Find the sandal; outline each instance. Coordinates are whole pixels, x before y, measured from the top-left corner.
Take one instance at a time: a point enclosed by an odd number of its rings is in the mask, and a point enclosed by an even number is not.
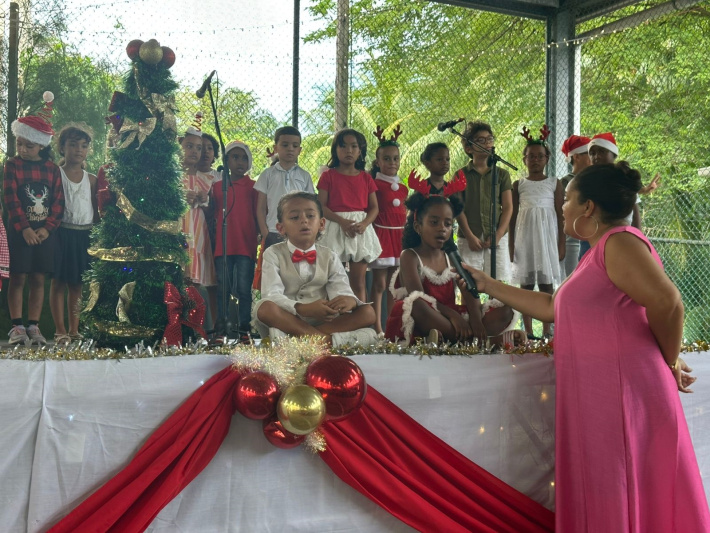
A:
[[[70,335],[66,334],[59,333],[55,333],[54,336],[54,340],[55,344],[59,345],[62,344],[66,345],[71,343],[72,339]]]
[[[428,334],[426,338],[427,345],[428,344],[433,344],[438,345],[440,344],[442,339],[442,335],[440,331],[436,329],[431,329]]]
[[[72,341],[80,341],[84,340],[84,336],[82,334],[78,333],[74,334],[71,334],[69,335]]]

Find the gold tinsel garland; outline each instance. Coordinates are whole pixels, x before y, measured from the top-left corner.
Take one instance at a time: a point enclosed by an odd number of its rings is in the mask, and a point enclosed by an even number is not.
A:
[[[93,340],[76,341],[68,345],[60,345],[37,347],[28,347],[19,345],[0,351],[0,359],[25,360],[34,361],[59,360],[139,359],[143,358],[209,354],[236,355],[248,351],[253,362],[257,361],[255,351],[263,352],[258,360],[266,359],[268,342],[257,345],[248,346],[240,345],[237,340],[228,340],[219,346],[209,345],[203,338],[180,347],[168,347],[157,342],[152,346],[147,347],[142,343],[119,350],[104,348],[98,348]],[[501,352],[485,352],[471,345],[429,345],[422,343],[407,347],[388,341],[382,341],[372,346],[343,346],[330,350],[332,354],[349,356],[363,354],[373,354],[427,357],[442,356],[458,356],[471,357],[485,355],[523,355],[529,353],[542,353],[548,356],[552,355],[551,351],[543,351],[541,342],[535,342],[524,351],[520,348]],[[709,341],[700,340],[690,343],[684,341],[680,353],[703,352],[710,351]]]

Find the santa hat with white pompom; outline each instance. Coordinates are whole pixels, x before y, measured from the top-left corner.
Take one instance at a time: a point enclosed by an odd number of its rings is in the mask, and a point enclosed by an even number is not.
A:
[[[43,99],[45,103],[44,107],[35,115],[30,115],[19,118],[13,122],[11,126],[12,132],[16,138],[21,137],[31,142],[44,147],[49,145],[54,134],[51,123],[52,115],[53,111],[52,108],[54,97],[53,93],[49,91],[45,91],[43,95]]]

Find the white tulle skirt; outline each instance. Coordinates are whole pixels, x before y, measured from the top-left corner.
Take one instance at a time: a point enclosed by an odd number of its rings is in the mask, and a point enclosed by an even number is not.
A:
[[[549,284],[556,285],[561,282],[561,275],[559,266],[557,217],[554,208],[536,207],[520,209],[516,224],[512,282],[521,285]]]
[[[370,224],[366,229],[363,234],[358,234],[351,238],[347,236],[340,226],[340,225],[327,219],[324,234],[320,241],[321,244],[331,249],[335,254],[339,256],[341,262],[357,262],[364,261],[370,263],[379,257],[382,252],[382,249],[373,227]],[[358,211],[360,212],[338,212],[336,214],[346,219],[356,222],[360,222],[366,218],[366,212]]]

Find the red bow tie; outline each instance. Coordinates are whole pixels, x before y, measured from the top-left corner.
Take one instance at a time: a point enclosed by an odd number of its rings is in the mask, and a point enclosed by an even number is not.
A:
[[[296,249],[292,255],[292,260],[295,264],[305,260],[310,264],[314,264],[316,261],[316,250],[312,250],[305,253],[298,249]]]

